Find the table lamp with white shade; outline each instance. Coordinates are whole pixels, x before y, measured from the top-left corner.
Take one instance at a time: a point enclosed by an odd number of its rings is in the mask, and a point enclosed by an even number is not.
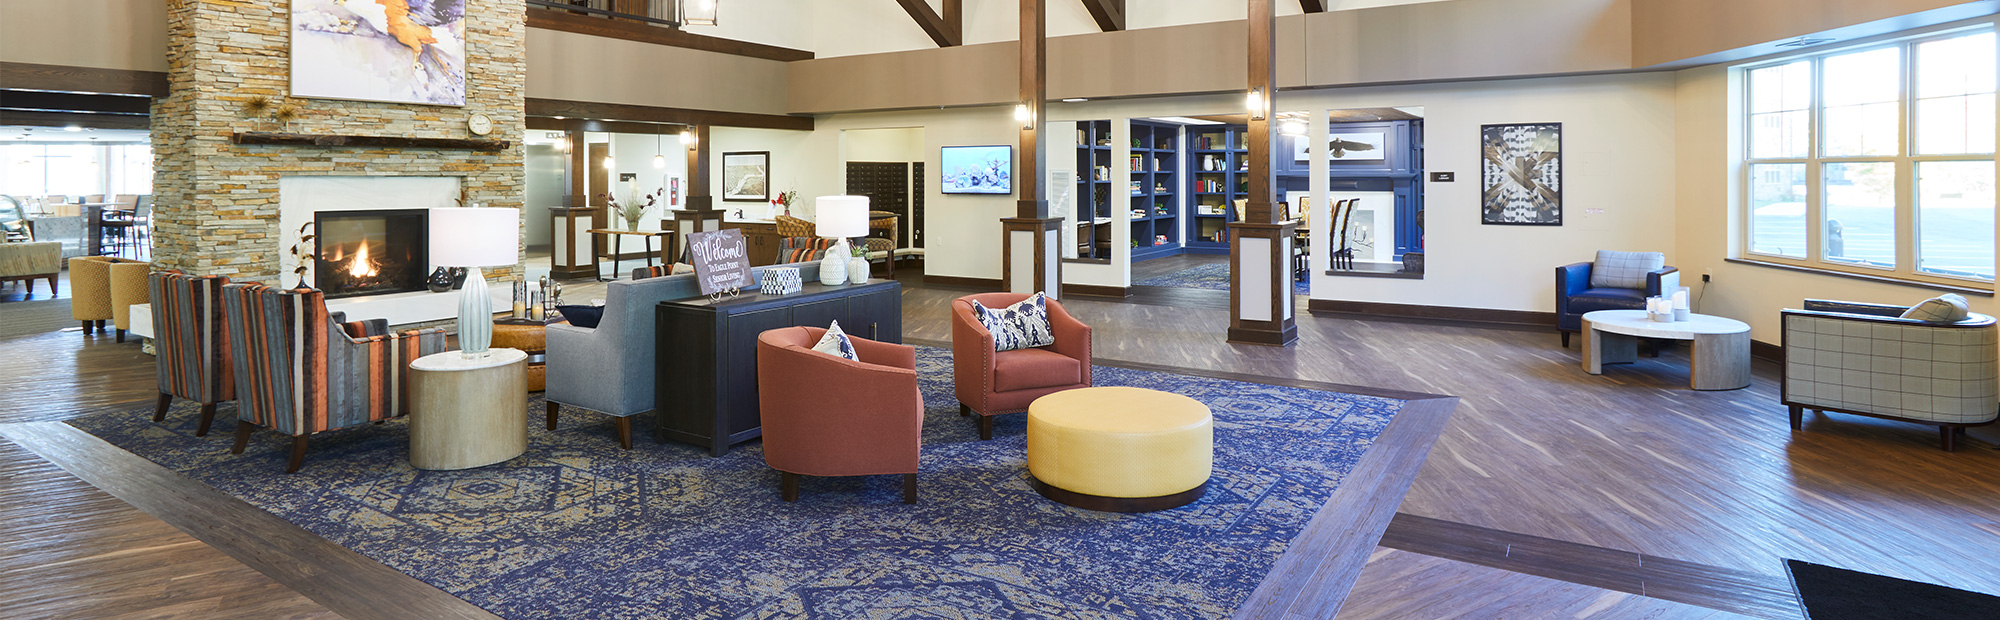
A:
[[[828,250],[821,264],[820,274],[822,284],[831,286],[847,282],[847,262],[851,255],[848,238],[866,236],[868,232],[869,197],[863,196],[843,196],[823,196],[816,198],[816,213],[815,232],[819,237],[838,239]]]
[[[487,356],[492,332],[492,304],[480,267],[513,265],[517,263],[520,228],[519,210],[514,208],[438,208],[430,210],[429,227],[430,260],[438,266],[470,268],[459,299],[458,335],[460,350],[467,359]]]

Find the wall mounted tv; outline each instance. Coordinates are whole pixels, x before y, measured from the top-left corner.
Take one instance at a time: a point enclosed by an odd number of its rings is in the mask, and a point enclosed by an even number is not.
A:
[[[947,194],[991,194],[1006,195],[1012,193],[1011,175],[1013,163],[1012,145],[996,145],[992,146],[947,146],[941,148],[941,192]]]

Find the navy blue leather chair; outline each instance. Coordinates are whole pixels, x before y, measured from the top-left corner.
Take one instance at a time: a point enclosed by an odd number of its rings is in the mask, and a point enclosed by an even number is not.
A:
[[[1645,309],[1645,298],[1661,295],[1679,288],[1679,276],[1677,267],[1669,266],[1647,272],[1645,289],[1626,288],[1590,287],[1592,262],[1580,262],[1556,268],[1557,310],[1558,326],[1563,347],[1569,347],[1571,333],[1581,332],[1581,315],[1592,311],[1616,309]]]

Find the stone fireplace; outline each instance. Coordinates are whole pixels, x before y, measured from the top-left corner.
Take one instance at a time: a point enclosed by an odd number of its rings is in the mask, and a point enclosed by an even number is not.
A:
[[[365,295],[417,291],[426,289],[428,250],[427,211],[422,209],[322,211],[314,213],[316,251],[315,282],[328,299]]]

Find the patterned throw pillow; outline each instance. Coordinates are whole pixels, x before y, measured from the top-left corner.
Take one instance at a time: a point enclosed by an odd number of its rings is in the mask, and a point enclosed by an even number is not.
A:
[[[1591,270],[1589,285],[1594,288],[1644,289],[1647,285],[1647,273],[1664,268],[1664,254],[1657,252],[1624,252],[1599,250]]]
[[[1052,345],[1054,340],[1046,309],[1046,299],[1044,293],[1039,292],[1030,298],[1008,307],[997,310],[988,309],[975,300],[972,304],[977,319],[994,337],[996,351],[1005,351]]]
[[[850,339],[839,326],[837,321],[833,321],[821,339],[813,346],[812,350],[854,361],[859,361],[858,354],[855,350]]]
[[[1969,315],[1969,306],[1967,300],[1958,294],[1947,293],[1919,303],[1901,314],[1901,318],[1914,319],[1936,323],[1955,323],[1964,319]]]

